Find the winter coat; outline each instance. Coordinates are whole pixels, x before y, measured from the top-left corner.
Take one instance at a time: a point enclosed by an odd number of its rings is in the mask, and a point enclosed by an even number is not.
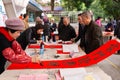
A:
[[[112,32],[114,27],[112,23],[108,23],[105,27],[105,31],[108,32]]]
[[[15,63],[27,63],[31,62],[31,57],[27,56],[26,54],[21,47],[18,42],[11,37],[8,32],[5,28],[1,27],[0,30],[0,46],[1,44],[0,49],[0,74],[4,71],[4,67],[7,60],[8,60]]]
[[[115,27],[114,36],[115,36],[120,39],[120,21],[119,19],[117,26]]]
[[[21,34],[16,40],[17,40],[23,49],[24,50],[25,50],[28,44],[31,43],[37,43],[37,40],[41,40],[40,39],[41,36],[37,34],[36,28],[35,27],[31,27],[27,29],[23,32]]]
[[[89,25],[85,26],[84,31],[84,35],[81,39],[81,41],[80,46],[83,47],[84,47],[85,51],[87,54],[91,52],[100,47],[103,43],[103,38],[101,29],[95,22],[91,21]]]
[[[50,23],[45,23],[44,26],[44,30],[43,33],[44,31],[44,36],[50,36]]]
[[[50,25],[50,32],[54,32],[57,28],[57,24],[55,23],[51,24]]]
[[[76,39],[75,40],[76,43],[80,38],[81,40],[82,35],[83,37],[84,31],[84,26],[79,23],[78,35]]]
[[[59,34],[59,39],[65,41],[70,41],[71,39],[76,37],[76,33],[73,27],[70,25],[66,26],[65,25],[61,26],[58,28],[58,34],[59,32],[58,36]]]

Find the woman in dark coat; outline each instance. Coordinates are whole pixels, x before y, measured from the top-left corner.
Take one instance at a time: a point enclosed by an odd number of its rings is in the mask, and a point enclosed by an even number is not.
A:
[[[23,49],[24,50],[25,50],[28,44],[31,43],[37,43],[37,40],[40,40],[42,38],[43,32],[43,25],[38,24],[34,27],[31,27],[26,30],[23,32],[21,34],[17,39],[17,40]]]

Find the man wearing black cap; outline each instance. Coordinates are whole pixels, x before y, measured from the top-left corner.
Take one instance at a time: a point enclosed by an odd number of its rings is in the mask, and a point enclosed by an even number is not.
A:
[[[37,41],[41,39],[43,32],[43,25],[39,24],[38,23],[35,27],[31,27],[27,29],[23,32],[21,34],[17,39],[17,40],[23,49],[24,50],[25,50],[28,44],[31,43],[37,43]]]
[[[21,47],[19,43],[15,40],[20,34],[23,29],[24,31],[24,23],[18,18],[12,18],[10,19],[9,19],[5,21],[6,27],[0,27],[0,46],[1,44],[0,49],[0,74],[5,70],[4,67],[7,60],[13,63],[26,63],[33,62],[37,63],[38,62],[39,64],[39,59],[36,55],[36,57],[31,57],[27,55],[26,54],[22,48]]]

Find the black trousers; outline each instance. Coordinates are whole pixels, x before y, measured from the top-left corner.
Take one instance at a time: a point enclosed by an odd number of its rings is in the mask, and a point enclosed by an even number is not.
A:
[[[3,59],[0,55],[0,74],[4,72],[5,70],[5,64],[7,60],[4,58]]]
[[[0,74],[4,72],[5,71],[4,67],[2,68],[0,68]]]
[[[5,70],[4,65],[5,67],[5,63],[4,63],[0,65],[0,74],[4,72]]]

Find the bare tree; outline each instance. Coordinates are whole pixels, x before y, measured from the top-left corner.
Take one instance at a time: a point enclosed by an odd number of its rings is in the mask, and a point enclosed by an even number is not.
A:
[[[54,4],[55,0],[51,0],[51,11],[54,11]]]

